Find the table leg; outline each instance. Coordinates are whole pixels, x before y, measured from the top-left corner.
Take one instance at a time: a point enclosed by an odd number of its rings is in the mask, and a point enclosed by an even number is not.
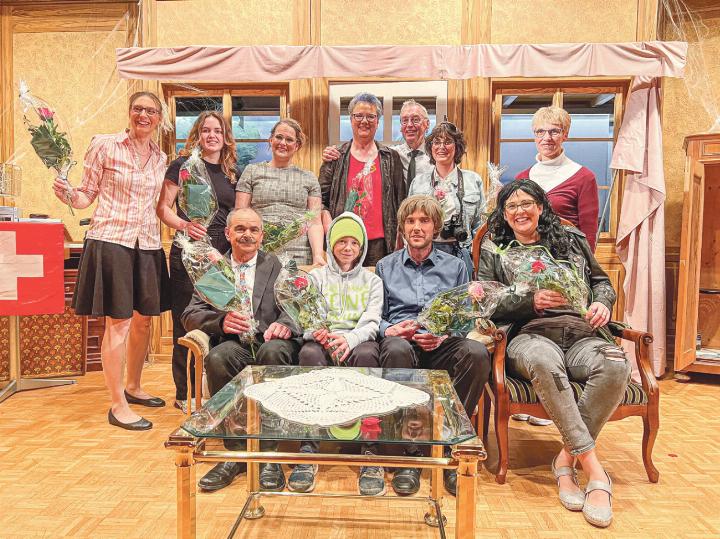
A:
[[[431,499],[437,502],[437,504],[430,502],[429,506],[429,510],[424,517],[425,523],[430,526],[436,527],[440,527],[440,518],[442,518],[442,523],[446,524],[446,519],[442,514],[438,515],[438,508],[441,504],[443,495],[443,469],[434,467],[431,471]],[[442,439],[442,429],[444,421],[444,412],[439,398],[435,397],[433,404],[433,439],[438,440]],[[431,449],[431,455],[435,458],[443,458],[444,447],[440,445],[433,445]]]
[[[248,463],[247,468],[247,486],[248,494],[252,499],[245,513],[245,518],[250,520],[261,518],[266,513],[260,502],[260,497],[253,494],[259,491],[259,463]],[[257,403],[252,399],[247,399],[247,417],[248,423],[247,432],[250,434],[256,434],[260,432],[260,417]],[[247,452],[259,452],[260,440],[248,438],[247,441]]]
[[[196,536],[196,475],[193,454],[193,450],[190,448],[178,451],[176,455],[177,497],[177,513],[178,517],[177,530],[177,535],[178,539],[194,539]]]
[[[474,539],[475,535],[476,493],[476,488],[478,465],[478,460],[477,456],[461,456],[459,460],[457,475],[456,518],[456,539]]]

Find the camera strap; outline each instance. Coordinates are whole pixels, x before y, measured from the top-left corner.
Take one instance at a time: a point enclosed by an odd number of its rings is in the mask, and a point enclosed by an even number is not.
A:
[[[459,203],[459,221],[462,225],[463,221],[463,209],[464,187],[462,172],[460,168],[456,166],[457,176],[457,196]],[[436,188],[438,183],[435,177],[435,171],[434,167],[431,176],[431,185],[434,191]]]

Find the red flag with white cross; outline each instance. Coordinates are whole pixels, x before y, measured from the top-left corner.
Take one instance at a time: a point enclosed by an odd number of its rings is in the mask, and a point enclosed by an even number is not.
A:
[[[58,314],[64,312],[64,229],[61,223],[40,223],[0,222],[0,315]]]

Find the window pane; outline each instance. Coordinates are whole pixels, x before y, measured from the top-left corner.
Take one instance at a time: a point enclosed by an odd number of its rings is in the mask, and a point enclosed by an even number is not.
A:
[[[536,162],[535,157],[537,153],[534,142],[504,142],[500,144],[500,165],[508,167],[500,181],[504,184],[513,180],[518,173],[530,167]]]
[[[233,136],[237,139],[268,139],[272,128],[280,118],[280,96],[233,96],[232,101],[232,122]]]
[[[185,141],[181,141],[183,142],[176,142],[175,149],[175,153],[176,157],[178,156],[180,151],[185,148]]]
[[[532,129],[532,115],[541,107],[552,105],[553,94],[522,94],[520,95],[502,95],[502,107],[500,133],[501,139],[529,139],[533,138]]]
[[[352,139],[352,131],[348,109],[349,104],[353,97],[354,96],[347,96],[345,97],[341,97],[340,102],[340,141],[345,142]],[[374,140],[379,141],[383,141],[384,118],[381,112],[378,124],[377,130],[375,134]],[[383,103],[383,97],[378,97],[381,103]]]
[[[572,121],[570,132],[570,138],[612,138],[614,133],[614,109],[615,93],[601,94],[577,94],[565,93],[563,97],[564,108],[570,113]]]
[[[250,163],[256,163],[270,160],[272,156],[267,142],[247,142],[245,143],[237,143],[236,145],[238,157],[238,166],[240,170],[244,170],[245,166]]]
[[[402,134],[400,131],[400,111],[404,102],[410,99],[413,99],[427,109],[428,115],[430,122],[426,135],[436,126],[436,97],[416,97],[408,96],[406,97],[393,97],[393,104],[392,127],[392,140],[402,142],[403,140]]]
[[[573,141],[566,141],[564,145],[565,152],[569,158],[590,169],[595,175],[599,185],[609,185],[611,177],[610,165],[613,143],[610,141],[587,141],[583,142]]]
[[[175,137],[178,139],[186,139],[192,127],[200,113],[207,110],[213,110],[222,112],[222,97],[177,97],[175,100]]]

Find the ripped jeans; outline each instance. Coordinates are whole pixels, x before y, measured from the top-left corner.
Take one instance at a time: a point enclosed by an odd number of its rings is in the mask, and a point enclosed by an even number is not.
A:
[[[572,455],[578,455],[593,449],[599,433],[622,399],[631,374],[631,367],[621,348],[598,337],[587,337],[580,340],[556,343],[542,335],[521,333],[510,342],[507,348],[507,366],[509,373],[530,381],[540,401],[560,432],[564,443]],[[579,401],[575,401],[569,380],[585,383],[585,388]]]

